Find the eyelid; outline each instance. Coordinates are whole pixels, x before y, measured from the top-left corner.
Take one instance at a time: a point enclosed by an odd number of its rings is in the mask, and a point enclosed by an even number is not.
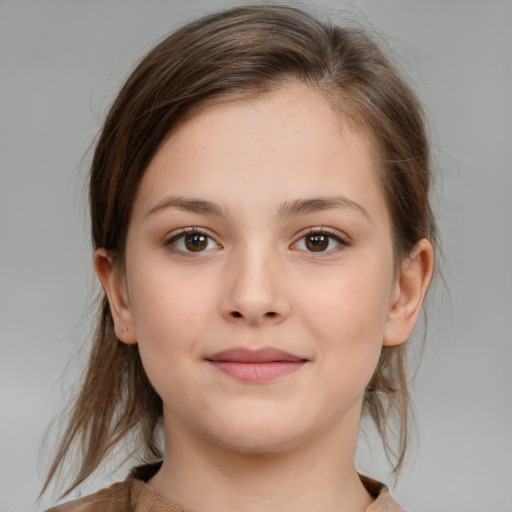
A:
[[[303,239],[309,235],[318,234],[326,235],[335,240],[340,245],[336,248],[331,249],[324,251],[304,251],[309,254],[320,257],[328,255],[335,251],[339,247],[344,248],[351,246],[350,238],[344,233],[332,228],[322,226],[320,227],[311,227],[304,230],[297,235],[291,246],[292,249]]]
[[[295,237],[295,241],[291,244],[291,248],[303,251],[315,256],[319,257],[328,255],[340,248],[345,248],[350,246],[351,242],[348,236],[344,233],[335,229],[322,226],[320,227],[309,227],[301,232]],[[173,245],[177,241],[189,234],[197,233],[205,236],[216,244],[217,248],[222,248],[222,245],[217,241],[216,236],[212,234],[208,229],[194,226],[184,227],[174,230],[164,238],[162,245],[177,254],[187,256],[198,256],[210,252],[213,248],[195,252],[183,250]],[[322,251],[315,252],[296,248],[297,244],[306,237],[315,234],[320,234],[325,235],[336,242],[338,246],[334,248]]]
[[[208,229],[193,226],[191,227],[183,227],[175,230],[168,234],[163,240],[162,245],[169,248],[173,253],[188,256],[197,256],[208,252],[213,249],[209,249],[195,252],[182,250],[174,246],[173,244],[188,234],[200,234],[205,236],[214,242],[217,246],[217,248],[222,248],[222,245],[217,240],[215,236],[210,233]]]

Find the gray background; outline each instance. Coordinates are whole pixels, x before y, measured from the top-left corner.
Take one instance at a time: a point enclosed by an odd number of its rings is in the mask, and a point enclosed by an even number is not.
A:
[[[415,386],[419,444],[393,493],[410,512],[473,512],[512,511],[512,501],[508,494],[512,473],[512,163],[512,30],[512,1],[489,0],[439,1],[402,0],[339,2],[310,2],[319,14],[329,15],[347,8],[357,17],[363,16],[390,37],[390,45],[402,57],[401,64],[417,83],[433,126],[439,177],[435,200],[439,213],[447,288],[439,281],[431,307],[426,348]],[[86,355],[78,349],[88,340],[90,309],[96,290],[92,276],[84,187],[88,163],[86,152],[119,85],[137,59],[172,28],[215,8],[233,5],[230,1],[125,0],[2,0],[0,8],[0,512],[41,510],[34,502],[41,482],[37,464],[39,443],[51,418],[59,409]],[[359,457],[361,470],[389,482],[381,455],[370,455],[363,444]],[[370,432],[370,442],[378,452],[378,446]],[[107,482],[99,477],[90,486]]]

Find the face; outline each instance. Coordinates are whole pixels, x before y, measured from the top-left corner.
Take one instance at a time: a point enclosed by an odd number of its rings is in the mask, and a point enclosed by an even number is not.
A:
[[[340,118],[319,94],[299,84],[258,98],[221,105],[198,114],[171,136],[152,160],[141,182],[129,227],[124,272],[116,293],[106,286],[114,311],[118,336],[126,342],[138,342],[145,371],[164,404],[166,433],[170,436],[186,433],[211,443],[241,451],[277,451],[312,440],[329,431],[342,436],[357,429],[364,390],[376,366],[383,344],[401,343],[406,337],[396,337],[396,311],[401,291],[400,279],[394,271],[390,220],[383,193],[364,138],[340,122]]]

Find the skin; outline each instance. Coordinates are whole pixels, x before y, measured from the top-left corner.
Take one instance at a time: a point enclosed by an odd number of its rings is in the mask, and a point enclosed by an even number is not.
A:
[[[372,501],[356,474],[354,456],[364,390],[376,366],[382,346],[402,344],[412,333],[432,274],[433,258],[431,243],[423,239],[397,270],[394,266],[390,219],[382,189],[365,139],[347,126],[318,93],[298,83],[255,99],[220,105],[198,114],[167,139],[148,167],[139,188],[129,226],[124,271],[102,248],[95,253],[95,268],[109,298],[118,336],[124,343],[138,343],[146,373],[164,403],[166,453],[162,468],[148,484],[191,510],[363,511]],[[255,348],[274,347],[306,360],[298,370],[265,382],[244,382],[222,372],[207,360],[213,353],[234,347]],[[199,251],[189,252],[183,229],[209,236]],[[311,233],[327,237],[324,251],[311,251]],[[321,198],[307,208],[297,209],[297,202]],[[338,204],[328,204],[325,198],[337,198]],[[217,211],[204,207],[212,203]]]

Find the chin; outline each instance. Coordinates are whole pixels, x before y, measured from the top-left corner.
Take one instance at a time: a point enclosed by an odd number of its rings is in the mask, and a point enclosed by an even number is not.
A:
[[[268,454],[281,452],[292,448],[307,437],[307,428],[301,429],[297,423],[288,421],[284,417],[274,418],[266,418],[253,414],[242,417],[238,416],[234,421],[223,422],[215,428],[208,428],[211,440],[222,447],[231,451],[248,454]]]
[[[277,435],[261,434],[255,432],[251,432],[244,436],[239,434],[236,438],[233,437],[221,439],[217,438],[217,442],[225,449],[242,454],[251,455],[267,455],[284,452],[296,446],[300,441],[300,436],[291,439],[289,432],[286,436]]]

